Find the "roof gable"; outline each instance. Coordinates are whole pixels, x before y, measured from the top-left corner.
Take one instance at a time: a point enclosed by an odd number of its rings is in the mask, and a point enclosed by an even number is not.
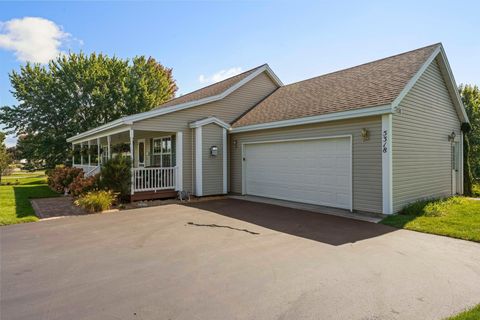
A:
[[[458,91],[458,87],[453,76],[447,57],[442,45],[439,45],[427,60],[412,78],[399,95],[392,103],[392,107],[393,111],[397,110],[401,102],[415,85],[420,78],[426,71],[432,63],[438,63],[442,75],[456,111],[459,118],[462,122],[469,122],[464,106]]]
[[[271,80],[278,86],[284,85],[267,64],[264,64],[241,74],[222,81],[198,90],[186,95],[173,99],[166,103],[149,111],[144,112],[124,117],[87,131],[81,133],[67,139],[67,143],[82,139],[97,133],[124,125],[132,125],[134,122],[190,108],[202,105],[223,99],[262,73],[266,73]],[[236,81],[230,81],[233,77]],[[213,94],[218,92],[218,94]]]
[[[164,108],[170,106],[176,105],[199,100],[214,96],[217,96],[237,85],[243,80],[257,71],[268,68],[268,64],[264,64],[239,74],[205,87],[170,100],[155,108]],[[271,72],[269,74],[272,79],[280,86],[282,85],[281,81]]]

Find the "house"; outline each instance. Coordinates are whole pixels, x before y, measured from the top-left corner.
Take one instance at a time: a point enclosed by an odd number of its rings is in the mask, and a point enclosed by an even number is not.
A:
[[[86,145],[98,149],[98,157],[74,159],[75,166],[83,167],[87,173],[97,172],[98,166],[116,152],[127,151],[133,159],[132,176],[132,200],[173,196],[180,190],[199,196],[226,194],[254,195],[361,211],[389,214],[396,213],[405,205],[418,199],[447,196],[463,193],[463,153],[461,124],[468,121],[442,44],[435,44],[423,48],[291,84],[285,86],[266,64],[193,92],[173,99],[150,111],[125,117],[69,138],[74,148]]]

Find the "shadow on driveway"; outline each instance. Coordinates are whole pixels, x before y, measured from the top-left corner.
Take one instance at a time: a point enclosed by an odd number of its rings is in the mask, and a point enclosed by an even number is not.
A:
[[[261,226],[270,229],[296,236],[336,246],[376,237],[397,230],[389,226],[323,214],[262,203],[233,199],[218,200],[199,202],[195,203],[185,204],[187,206],[209,211],[225,216]]]

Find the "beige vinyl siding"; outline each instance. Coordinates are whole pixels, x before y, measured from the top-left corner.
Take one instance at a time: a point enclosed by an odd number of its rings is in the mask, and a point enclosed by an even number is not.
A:
[[[223,193],[223,128],[215,124],[209,124],[202,127],[202,161],[203,169],[202,173],[203,177],[203,195],[217,195]],[[213,146],[217,146],[218,150],[218,155],[214,157],[210,155],[210,148]]]
[[[274,91],[278,87],[266,73],[262,73],[232,93],[222,100],[206,104],[140,121],[134,123],[133,127],[137,130],[169,131],[172,132],[183,131],[184,135],[183,148],[183,161],[184,165],[183,172],[184,181],[183,186],[186,191],[194,192],[194,162],[194,129],[189,129],[189,123],[212,116],[216,117],[227,123],[231,123]]]
[[[353,170],[352,174],[353,180],[353,210],[382,213],[382,172],[381,135],[381,116],[329,122],[318,124],[307,125],[232,134],[230,138],[230,192],[242,193],[242,158],[241,151],[243,142],[264,141],[319,137],[343,135],[353,135]],[[366,128],[369,132],[370,139],[364,142],[361,136],[361,128]],[[234,146],[233,140],[237,140],[237,147]],[[292,166],[297,165],[292,162]]]
[[[392,122],[393,128],[392,132],[393,182],[393,211],[397,212],[407,204],[413,201],[424,198],[448,196],[452,194],[451,145],[447,138],[453,130],[459,137],[460,133],[460,122],[436,60],[434,60],[400,104],[401,114],[394,114]]]

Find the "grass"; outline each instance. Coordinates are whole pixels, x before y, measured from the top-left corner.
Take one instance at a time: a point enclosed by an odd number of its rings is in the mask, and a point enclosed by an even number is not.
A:
[[[434,234],[447,236],[472,241],[480,242],[480,201],[461,197],[453,197],[445,199],[420,201],[411,204],[404,208],[398,215],[394,215],[387,217],[381,221],[381,223],[399,228]]]
[[[58,194],[50,189],[46,183],[46,177],[44,171],[38,171],[34,172],[16,172],[11,175],[2,177],[2,184],[0,187],[0,225],[4,225],[37,221],[38,219],[35,215],[29,199],[34,198],[41,198],[58,196]],[[12,185],[4,185],[9,182]]]
[[[470,309],[465,311],[457,315],[450,317],[444,320],[476,320],[480,319],[480,304]]]
[[[476,183],[474,184],[473,184],[472,188],[472,192],[475,197],[480,197],[480,183]]]

